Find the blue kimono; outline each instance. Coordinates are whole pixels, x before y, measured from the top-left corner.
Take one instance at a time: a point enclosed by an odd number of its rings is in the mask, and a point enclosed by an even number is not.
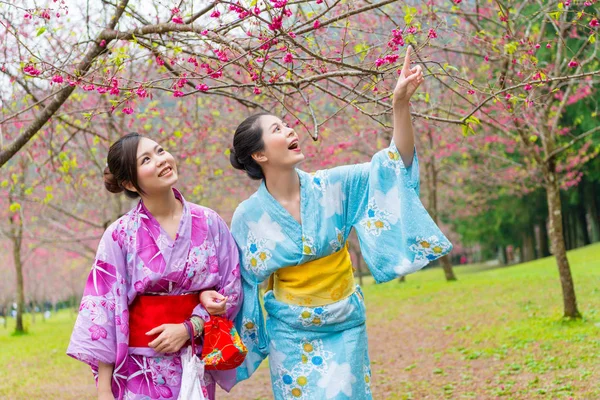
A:
[[[299,170],[301,198],[301,225],[270,195],[263,181],[258,191],[238,206],[232,220],[231,232],[239,246],[244,296],[244,302],[236,320],[236,327],[249,351],[244,364],[237,369],[237,380],[247,379],[268,354],[275,399],[371,399],[370,383],[371,377],[365,322],[365,308],[361,289],[353,283],[350,295],[324,305],[294,304],[277,297],[271,289],[264,296],[264,309],[268,315],[264,323],[258,285],[282,268],[298,266],[327,257],[344,250],[348,236],[353,228],[357,232],[363,257],[377,282],[385,282],[420,269],[432,261],[450,252],[452,246],[430,217],[419,199],[419,169],[416,154],[410,167],[405,167],[393,141],[390,147],[375,154],[370,163],[338,167],[310,174]]]

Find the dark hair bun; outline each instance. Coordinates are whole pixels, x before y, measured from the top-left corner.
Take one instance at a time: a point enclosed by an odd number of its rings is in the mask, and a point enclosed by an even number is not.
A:
[[[109,167],[107,166],[104,170],[104,183],[105,187],[109,192],[114,193],[119,193],[123,191],[124,189],[118,184],[117,180],[113,174],[110,171]]]
[[[241,170],[245,170],[245,167],[243,163],[241,163],[236,154],[234,148],[231,148],[230,151],[230,162],[232,166],[236,169]]]
[[[234,168],[245,171],[250,178],[256,180],[264,179],[264,175],[262,169],[258,163],[252,158],[252,154],[264,150],[264,142],[262,138],[263,133],[259,123],[260,117],[271,114],[267,113],[259,113],[245,119],[237,128],[233,140],[233,146],[230,153],[230,163]]]

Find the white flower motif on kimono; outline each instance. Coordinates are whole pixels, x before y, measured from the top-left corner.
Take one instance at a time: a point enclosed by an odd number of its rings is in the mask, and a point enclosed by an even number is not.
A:
[[[335,215],[342,215],[345,198],[342,188],[342,182],[336,182],[338,183],[328,185],[325,193],[320,200],[320,204],[323,208],[323,218],[327,219]]]
[[[246,343],[251,343],[258,344],[258,338],[257,327],[256,323],[252,320],[247,318],[243,318],[242,322],[241,333],[242,340]]]
[[[246,264],[252,271],[254,273],[258,273],[267,269],[267,262],[271,257],[271,253],[266,247],[264,239],[257,239],[254,235],[252,231],[248,232],[247,246],[243,247]]]
[[[328,361],[332,358],[333,354],[332,352],[324,350],[322,340],[316,340],[310,341],[305,338],[300,342],[301,352],[301,362],[299,366],[302,371],[307,374],[315,370],[322,373],[327,369]]]
[[[365,383],[365,393],[369,398],[371,395],[371,370],[369,365],[365,364],[364,366],[363,364],[363,371]]]
[[[336,235],[336,239],[331,241],[330,240],[330,245],[333,251],[336,252],[342,249],[344,242],[343,232],[336,227],[335,226]]]
[[[302,238],[302,246],[303,254],[306,255],[314,255],[317,253],[316,252],[314,244],[314,239],[308,236],[303,235]]]
[[[322,192],[324,192],[327,186],[327,170],[321,170],[310,174],[313,187]]]
[[[426,258],[416,259],[412,262],[408,259],[406,257],[402,257],[401,263],[394,267],[394,272],[399,276],[403,276],[415,271],[419,270],[430,262]]]
[[[374,236],[379,236],[382,231],[390,230],[390,225],[388,220],[390,213],[384,210],[380,209],[374,200],[370,200],[367,207],[366,216],[360,221],[360,225],[364,227],[368,233]]]
[[[311,380],[315,380],[318,376],[323,374],[328,367],[328,362],[333,356],[332,352],[323,350],[323,344],[322,340],[316,340],[310,341],[305,338],[300,343],[300,362],[295,364],[291,370],[284,368],[282,363],[276,365],[278,378],[274,382],[275,387],[282,393],[285,399],[302,399],[313,400],[315,397],[311,395],[310,387],[314,387],[314,383],[311,384]]]
[[[285,359],[287,358],[286,354],[282,352],[277,350],[274,341],[271,341],[269,347],[269,361],[270,365],[277,366],[283,366]]]
[[[384,210],[388,213],[387,215],[387,219],[391,225],[396,224],[400,216],[401,210],[401,201],[398,189],[395,185],[387,193],[377,190],[374,191],[374,199],[375,203],[380,210]]]
[[[393,145],[388,148],[386,152],[386,156],[382,164],[383,166],[394,170],[397,177],[404,166],[400,155],[398,151],[394,145]]]
[[[265,212],[261,216],[257,222],[249,222],[248,224],[249,232],[253,233],[257,240],[261,241],[262,240],[266,247],[270,250],[274,249],[277,243],[283,242],[286,238],[282,231],[281,226],[276,222],[272,220],[269,214]]]
[[[428,262],[436,259],[447,253],[451,247],[450,243],[446,241],[440,241],[437,236],[434,235],[427,238],[417,236],[414,244],[413,244],[408,248],[415,253],[414,263],[424,261]]]
[[[336,397],[341,392],[350,398],[352,398],[352,386],[357,380],[355,376],[351,372],[351,366],[347,363],[339,364],[333,360],[330,365],[325,374],[318,382],[318,387],[325,389],[326,398],[329,399]]]
[[[307,307],[303,308],[298,317],[303,326],[321,326],[328,322],[328,310],[324,307]]]

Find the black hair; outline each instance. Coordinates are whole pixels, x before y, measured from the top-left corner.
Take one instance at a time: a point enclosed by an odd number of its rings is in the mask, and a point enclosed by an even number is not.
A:
[[[124,191],[127,197],[134,199],[145,193],[139,186],[137,175],[137,151],[138,145],[143,136],[137,133],[133,132],[122,137],[110,146],[107,158],[107,166],[104,171],[104,184],[106,189],[112,193],[119,193]],[[130,191],[123,186],[124,182],[129,182],[137,191]]]
[[[252,154],[264,150],[263,131],[258,121],[262,116],[273,115],[269,113],[263,112],[251,116],[245,119],[236,129],[233,139],[233,146],[230,150],[230,162],[233,167],[240,170],[244,170],[251,179],[258,180],[264,179],[264,175],[262,169],[258,163],[252,158]]]

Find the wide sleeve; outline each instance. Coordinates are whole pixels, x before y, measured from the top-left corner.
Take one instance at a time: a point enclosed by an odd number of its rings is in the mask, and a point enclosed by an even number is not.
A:
[[[126,257],[118,241],[113,238],[115,232],[114,223],[104,234],[99,244],[95,260],[86,283],[78,314],[67,351],[67,355],[91,365],[93,372],[97,371],[99,361],[109,364],[115,364],[117,357],[117,350],[118,344],[127,342],[128,328],[128,321],[126,291],[125,285],[126,279]]]
[[[217,219],[218,255],[220,283],[216,289],[222,295],[228,297],[227,301],[226,316],[230,319],[234,319],[240,309],[243,298],[242,287],[240,273],[239,252],[235,241],[229,229],[224,221],[219,216]]]
[[[239,250],[243,295],[244,300],[241,306],[240,311],[235,319],[235,325],[244,343],[248,350],[248,352],[243,364],[236,369],[237,377],[238,382],[249,378],[268,354],[268,339],[260,297],[260,291],[259,284],[249,265],[244,255],[244,251],[248,245],[247,240],[249,232],[246,223],[244,222],[243,207],[238,207],[233,217],[231,227],[231,232],[237,243]]]
[[[217,215],[216,220],[210,225],[217,250],[219,281],[215,289],[221,294],[228,297],[227,302],[226,317],[232,321],[238,314],[243,300],[242,286],[240,274],[239,256],[238,247],[225,222]],[[224,370],[222,371],[207,371],[213,378],[224,390],[228,391],[236,384],[236,370]]]
[[[430,262],[450,252],[453,246],[439,229],[425,209],[419,198],[419,166],[416,151],[410,167],[406,168],[393,141],[389,147],[375,154],[370,163],[349,166],[331,170],[331,181],[339,180],[344,194],[344,224],[355,229],[359,239],[361,252],[374,277],[377,282],[385,282],[421,269]]]

